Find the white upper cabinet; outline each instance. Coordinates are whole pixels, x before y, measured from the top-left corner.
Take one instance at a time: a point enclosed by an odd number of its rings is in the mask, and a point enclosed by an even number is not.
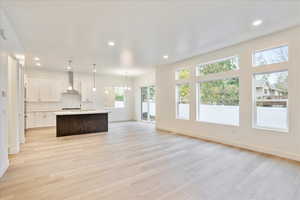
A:
[[[39,100],[40,95],[39,92],[40,92],[39,87],[39,81],[36,79],[27,79],[26,96],[26,101],[31,102],[38,102]]]
[[[46,79],[41,79],[29,78],[28,80],[27,91],[26,100],[29,102],[40,102],[38,101],[45,102],[59,102],[61,97],[62,90],[61,83],[60,81],[54,81],[56,82]]]

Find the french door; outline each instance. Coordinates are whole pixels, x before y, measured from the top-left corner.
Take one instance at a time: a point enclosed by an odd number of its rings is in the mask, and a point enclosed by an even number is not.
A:
[[[155,86],[150,86],[146,87],[142,87],[141,90],[141,120],[146,121],[154,122],[155,120]]]

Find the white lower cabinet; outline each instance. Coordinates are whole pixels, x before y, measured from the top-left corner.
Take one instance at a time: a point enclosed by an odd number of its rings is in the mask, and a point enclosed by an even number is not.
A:
[[[26,128],[36,128],[47,127],[51,127],[56,125],[56,117],[54,113],[55,112],[29,112],[31,113],[27,113],[26,124]]]

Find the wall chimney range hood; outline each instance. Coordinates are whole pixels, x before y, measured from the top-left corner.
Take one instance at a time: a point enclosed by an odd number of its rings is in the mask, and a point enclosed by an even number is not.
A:
[[[74,75],[73,71],[69,71],[67,72],[68,74],[68,85],[69,85],[67,89],[63,94],[76,95],[80,95],[80,93],[76,90],[74,88]]]

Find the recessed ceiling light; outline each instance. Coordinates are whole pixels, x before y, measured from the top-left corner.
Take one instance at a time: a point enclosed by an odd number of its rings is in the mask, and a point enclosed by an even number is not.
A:
[[[253,21],[252,25],[255,26],[260,26],[263,22],[263,21],[259,19],[260,20],[257,20]]]
[[[36,57],[34,57],[34,61],[40,61],[40,58]]]
[[[168,59],[170,57],[168,55],[164,55],[163,57],[164,59]]]
[[[36,62],[36,66],[41,66],[41,63],[38,62],[37,64]]]
[[[109,41],[108,44],[108,46],[115,46],[115,42],[113,41]]]

